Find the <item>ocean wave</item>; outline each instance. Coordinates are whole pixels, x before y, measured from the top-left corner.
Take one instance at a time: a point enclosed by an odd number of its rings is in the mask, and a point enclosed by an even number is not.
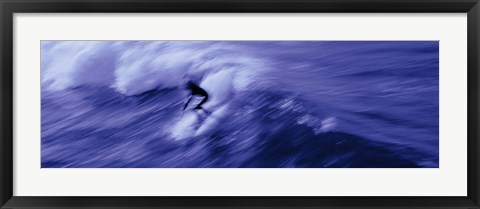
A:
[[[338,119],[326,113],[315,113],[304,106],[304,101],[291,95],[286,96],[280,92],[263,91],[243,92],[241,97],[234,99],[228,108],[223,108],[221,114],[213,115],[203,118],[200,112],[188,112],[181,116],[182,104],[175,98],[182,93],[180,89],[158,90],[128,97],[113,107],[93,101],[99,98],[106,101],[115,102],[122,97],[120,93],[106,89],[92,93],[88,87],[78,87],[73,90],[75,94],[61,95],[66,101],[70,101],[70,97],[85,95],[77,100],[76,106],[66,106],[53,95],[43,101],[46,106],[45,112],[51,113],[49,104],[53,102],[68,109],[80,110],[88,104],[93,106],[73,115],[60,114],[72,111],[57,109],[58,115],[43,114],[42,167],[406,167],[435,166],[435,162],[419,152],[410,150],[408,155],[401,156],[408,148],[399,144],[381,143],[334,129]],[[134,107],[137,111],[123,111]],[[60,121],[57,117],[70,117]],[[51,127],[56,129],[51,131],[45,127]],[[56,149],[62,144],[63,150]],[[420,160],[424,165],[416,164]],[[47,126],[48,123],[59,123]],[[161,107],[159,101],[163,102]]]
[[[112,42],[106,41],[42,41],[42,89],[48,91],[59,91],[83,85],[108,86],[125,95],[136,95],[153,89],[183,86],[189,79],[201,82],[208,88],[214,88],[218,91],[237,91],[261,85],[262,77],[262,72],[269,70],[268,60],[262,60],[241,52],[238,45],[225,43],[207,44],[203,42],[165,42],[159,41],[153,42],[147,41],[143,42],[121,41]]]

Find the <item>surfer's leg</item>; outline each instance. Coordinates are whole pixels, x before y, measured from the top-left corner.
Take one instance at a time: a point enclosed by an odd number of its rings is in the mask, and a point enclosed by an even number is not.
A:
[[[201,102],[199,103],[195,109],[202,109],[202,107],[201,107],[208,99],[208,95],[205,95],[205,96]]]

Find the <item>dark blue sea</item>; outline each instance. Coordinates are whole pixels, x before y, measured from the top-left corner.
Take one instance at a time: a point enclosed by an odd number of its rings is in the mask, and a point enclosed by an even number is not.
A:
[[[435,41],[41,41],[42,114],[41,168],[435,168],[439,167],[439,42]],[[186,86],[189,80],[209,94],[201,109],[194,108],[204,97],[193,94]]]

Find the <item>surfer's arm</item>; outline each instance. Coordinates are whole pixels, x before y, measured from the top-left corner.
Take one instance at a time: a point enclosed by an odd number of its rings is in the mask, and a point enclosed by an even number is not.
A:
[[[183,109],[184,111],[186,109],[192,97],[190,96]]]

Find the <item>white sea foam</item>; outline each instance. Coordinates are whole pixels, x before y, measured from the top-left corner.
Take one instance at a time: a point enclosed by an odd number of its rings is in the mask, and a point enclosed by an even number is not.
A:
[[[197,127],[199,123],[199,116],[196,112],[192,111],[188,112],[187,112],[182,116],[179,121],[177,121],[173,127],[170,132],[171,135],[174,139],[179,140],[185,139],[189,137],[193,137]]]
[[[47,91],[58,91],[82,85],[99,85],[108,86],[126,95],[135,95],[152,89],[184,86],[186,81],[193,78],[210,88],[210,92],[219,91],[215,97],[223,98],[222,94],[228,91],[242,90],[257,84],[255,79],[262,71],[269,70],[265,61],[257,59],[248,54],[242,54],[237,45],[228,43],[217,42],[213,44],[209,42],[189,41],[141,41],[137,42],[131,41],[42,41],[42,84]]]
[[[116,58],[115,53],[112,53],[112,42],[92,41],[56,41],[52,42],[48,41],[42,41],[41,59],[42,81],[45,90],[55,91],[62,90],[77,86],[86,84],[93,85],[103,85],[111,83],[114,77],[113,72],[115,68]]]

